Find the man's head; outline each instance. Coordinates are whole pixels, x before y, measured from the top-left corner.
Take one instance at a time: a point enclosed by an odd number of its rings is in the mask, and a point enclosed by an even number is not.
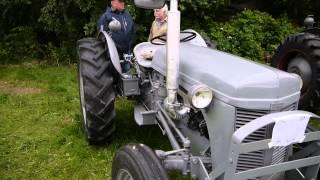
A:
[[[167,5],[163,5],[165,6],[160,9],[154,9],[154,15],[156,20],[161,22],[165,20],[167,17],[168,9]]]
[[[123,11],[125,9],[125,5],[124,0],[111,0],[111,6],[113,10],[118,11]]]

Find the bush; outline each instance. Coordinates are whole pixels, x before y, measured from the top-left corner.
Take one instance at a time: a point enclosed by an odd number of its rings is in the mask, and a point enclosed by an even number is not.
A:
[[[253,10],[244,10],[228,22],[224,23],[220,23],[214,22],[209,23],[209,29],[206,33],[212,40],[216,41],[218,45],[218,49],[250,59],[255,60],[261,61],[266,53],[272,53],[274,49],[278,46],[283,39],[290,35],[300,31],[300,29],[292,25],[289,21],[287,17],[283,17],[278,19],[275,19],[270,15],[266,13]]]
[[[26,60],[27,59],[38,59],[41,53],[41,50],[39,44],[38,44],[36,35],[32,27],[24,26],[20,26],[22,27],[17,27],[10,30],[9,33],[5,34],[1,39],[0,44],[0,57],[1,63],[19,63]]]
[[[36,34],[31,27],[17,27],[10,30],[8,34],[6,34],[0,42],[0,64],[13,64],[25,62],[37,61],[43,63],[58,65],[63,64],[69,64],[77,62],[76,56],[76,50],[75,41],[64,41],[53,44],[52,42],[48,42],[48,44],[39,44]]]
[[[76,40],[84,36],[96,36],[96,20],[103,12],[95,7],[105,8],[98,2],[89,5],[82,3],[79,9],[72,6],[78,16],[80,12],[79,20],[75,21],[72,13],[66,14],[65,18],[52,18],[56,16],[58,17],[66,11],[60,12],[62,5],[58,3],[48,3],[46,7],[42,9],[42,15],[39,19],[40,23],[37,28],[30,25],[19,26],[2,32],[3,36],[0,37],[0,63],[20,63],[29,59],[42,61],[43,57],[49,64],[68,64],[77,62],[76,51]],[[286,17],[275,19],[266,13],[257,11],[245,10],[227,22],[215,22],[214,14],[206,13],[200,13],[197,17],[204,21],[194,21],[195,10],[206,12],[209,7],[204,6],[209,0],[198,2],[199,4],[192,6],[191,0],[182,0],[180,6],[182,13],[182,29],[194,29],[206,35],[211,39],[217,41],[219,49],[237,55],[255,60],[262,60],[265,53],[271,53],[285,37],[300,30],[293,26]],[[128,3],[127,10],[131,13],[136,24],[137,30],[136,43],[146,41],[153,18],[152,11],[148,11],[139,9]],[[211,8],[218,7],[220,0],[216,4],[209,6]],[[51,0],[47,2],[57,2],[57,0]],[[53,11],[59,14],[56,15],[50,11]],[[71,22],[64,22],[69,19]],[[87,15],[85,18],[81,16]]]
[[[72,43],[72,45],[67,42],[62,42],[60,46],[60,47],[55,46],[50,43],[45,47],[46,53],[45,59],[48,61],[46,63],[55,65],[68,64],[76,63],[77,62],[76,53],[76,47],[74,44],[76,43]]]

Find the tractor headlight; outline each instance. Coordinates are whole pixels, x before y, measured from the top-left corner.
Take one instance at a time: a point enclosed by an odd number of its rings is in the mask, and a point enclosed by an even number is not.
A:
[[[213,93],[211,89],[208,86],[204,85],[195,85],[191,90],[191,91],[189,94],[189,99],[193,106],[197,108],[204,108],[208,106],[211,102],[213,98]]]

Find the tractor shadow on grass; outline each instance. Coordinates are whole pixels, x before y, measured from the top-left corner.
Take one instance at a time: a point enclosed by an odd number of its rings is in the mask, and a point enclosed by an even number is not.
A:
[[[116,129],[113,142],[121,143],[122,146],[129,143],[140,143],[145,144],[149,146],[154,149],[159,149],[170,150],[170,144],[166,136],[162,135],[161,131],[157,125],[153,125],[143,126],[139,127],[135,122],[134,117],[134,109],[135,101],[130,101],[124,98],[119,98],[116,102],[116,119],[115,121],[116,125]]]

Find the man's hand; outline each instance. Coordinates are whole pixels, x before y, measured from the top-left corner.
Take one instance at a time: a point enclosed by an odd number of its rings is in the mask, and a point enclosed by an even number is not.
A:
[[[153,56],[153,52],[151,51],[146,51],[141,54],[144,59],[147,60],[152,60]]]

